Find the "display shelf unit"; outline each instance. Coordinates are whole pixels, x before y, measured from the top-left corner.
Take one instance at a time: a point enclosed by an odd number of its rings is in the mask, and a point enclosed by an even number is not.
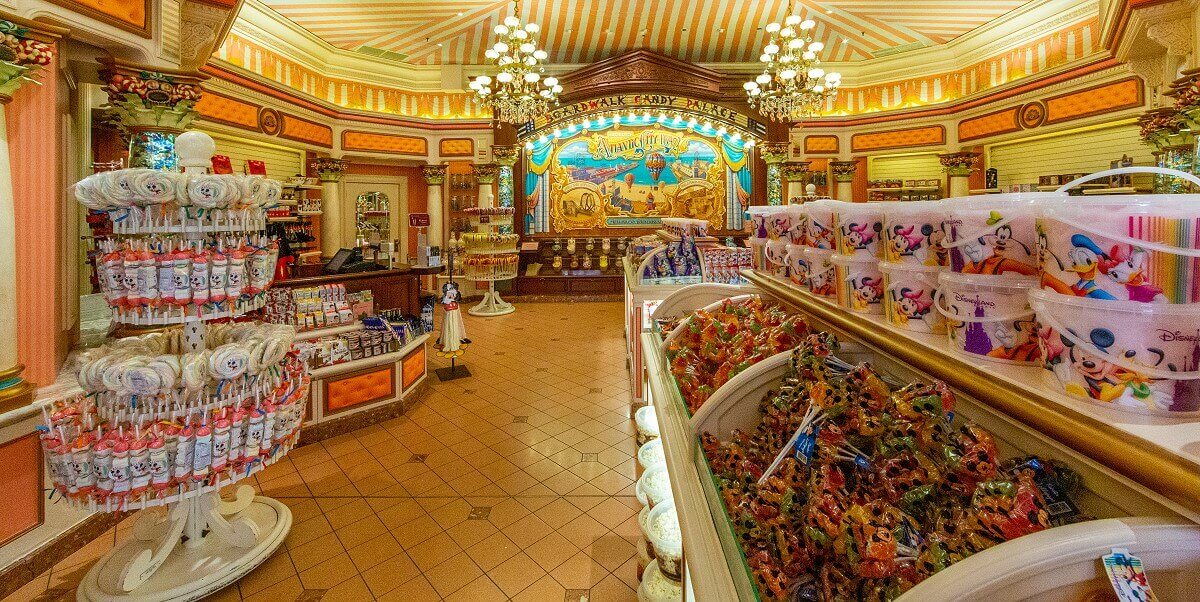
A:
[[[304,426],[321,425],[350,418],[356,414],[403,402],[411,397],[427,377],[427,344],[430,334],[422,334],[395,351],[311,370],[312,384]],[[361,324],[349,325],[306,332],[298,335],[298,339],[310,339],[362,329]]]
[[[495,283],[513,280],[518,275],[520,263],[517,246],[505,250],[485,249],[472,250],[471,245],[465,245],[465,252],[467,256],[485,257],[489,260],[508,256],[513,259],[511,272],[506,268],[500,269],[494,268],[491,274],[464,275],[463,278],[471,281],[488,283],[488,288],[480,302],[466,311],[470,314],[480,317],[492,317],[510,314],[516,310],[513,304],[503,300],[495,287]],[[482,215],[472,214],[468,219],[477,234],[498,234],[502,226],[511,226],[513,222],[512,215]]]
[[[1050,400],[1028,383],[1035,379],[989,378],[978,363],[950,357],[949,351],[922,337],[912,337],[871,317],[852,315],[773,278],[752,272],[746,275],[762,295],[778,299],[804,316],[814,328],[835,332],[843,343],[839,356],[850,362],[871,361],[879,370],[903,382],[944,380],[955,389],[959,401],[956,412],[994,433],[1004,457],[1026,452],[1062,461],[1080,474],[1083,486],[1077,500],[1084,512],[1099,519],[1038,532],[994,547],[955,564],[908,591],[901,600],[1025,598],[1010,592],[1042,593],[1058,588],[1076,598],[1106,582],[1099,558],[1113,547],[1128,547],[1156,557],[1168,587],[1179,587],[1173,580],[1200,569],[1200,496],[1195,495],[1197,468],[1192,460],[1179,462],[1179,449],[1137,453],[1146,447],[1139,438],[1104,435],[1102,425],[1070,420],[1061,400]],[[690,416],[666,363],[661,334],[648,325],[639,335],[646,352],[647,398],[655,406],[684,543],[685,579],[696,601],[756,600],[757,593],[699,441],[700,431],[709,430],[723,439],[733,427],[745,428],[758,412],[758,401],[766,391],[777,386],[787,361],[764,361],[718,389],[695,416]],[[679,310],[699,308],[712,297],[696,295],[691,301],[669,296],[662,304]],[[1200,438],[1192,422],[1175,435],[1177,446]],[[1057,420],[1066,424],[1048,428],[1046,424]],[[1097,438],[1092,444],[1080,444],[1080,439]],[[1031,414],[1045,415],[1041,420],[1031,420]],[[1030,400],[1043,396],[1041,405]]]
[[[474,175],[470,173],[450,173],[445,180],[444,197],[447,201],[448,212],[447,229],[450,234],[459,234],[474,231],[466,210],[480,206],[480,187]]]
[[[576,239],[575,252],[569,252],[563,239],[527,239],[523,245],[535,245],[534,250],[526,247],[521,250],[519,271],[515,284],[518,293],[528,295],[550,294],[617,295],[621,293],[621,280],[623,273],[621,261],[626,249],[621,243],[628,244],[626,237],[595,237]],[[555,269],[553,262],[556,256],[561,258],[561,266]],[[605,252],[603,245],[604,240],[609,240],[609,249]],[[587,240],[592,240],[592,250],[587,249]],[[559,251],[553,250],[557,241]],[[601,258],[607,258],[602,265]],[[586,268],[584,258],[588,258]]]

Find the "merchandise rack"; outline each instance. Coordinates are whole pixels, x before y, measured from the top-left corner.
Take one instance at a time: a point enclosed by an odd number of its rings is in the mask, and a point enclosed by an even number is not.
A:
[[[516,278],[518,263],[514,263],[512,271],[494,269],[492,274],[468,276],[464,278],[477,282],[488,282],[488,289],[483,298],[478,304],[467,310],[470,315],[482,317],[493,317],[512,313],[516,310],[512,304],[503,300],[495,287],[495,282],[508,281]],[[513,226],[513,215],[473,215],[469,218],[477,233],[498,233],[503,226]],[[517,256],[519,249],[515,246],[510,250],[497,251],[493,249],[473,250],[467,245],[465,255],[508,256]]]
[[[1051,529],[999,545],[956,564],[925,581],[904,596],[904,600],[973,598],[989,586],[993,596],[1016,590],[995,590],[1013,574],[1024,573],[1028,584],[1055,584],[1054,563],[1074,562],[1074,568],[1095,569],[1107,548],[1139,544],[1151,547],[1162,536],[1194,558],[1200,554],[1200,458],[1193,450],[1200,449],[1199,420],[1135,417],[1038,388],[1040,369],[973,361],[953,355],[941,336],[915,334],[889,326],[881,317],[853,314],[777,279],[751,270],[742,274],[765,296],[774,298],[802,314],[813,328],[835,333],[843,343],[840,356],[849,361],[870,360],[878,369],[905,382],[943,380],[957,392],[958,412],[993,432],[1005,458],[1020,451],[1060,460],[1078,472],[1084,485],[1077,500],[1086,512],[1101,519]],[[666,363],[661,335],[650,326],[641,332],[648,382],[647,396],[655,407],[684,540],[687,578],[696,600],[755,600],[757,593],[700,445],[698,423],[734,421],[756,411],[762,393],[776,385],[787,362],[763,361],[717,390],[696,417],[690,416]],[[697,295],[691,309],[702,307],[709,299]],[[688,306],[669,296],[662,305]]]

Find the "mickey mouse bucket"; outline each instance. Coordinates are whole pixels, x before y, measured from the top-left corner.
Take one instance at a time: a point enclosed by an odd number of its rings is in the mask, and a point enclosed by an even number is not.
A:
[[[938,276],[942,268],[937,266],[927,266],[915,264],[879,262],[879,267],[884,279],[884,313],[889,323],[908,330],[940,334],[945,332],[945,318],[933,308],[935,295],[938,287]]]
[[[1038,223],[1039,251],[1043,288],[1063,294],[1102,300],[1135,301],[1149,303],[1200,303],[1200,194],[1172,194],[1168,195],[1102,195],[1070,198],[1044,204]],[[1188,173],[1156,167],[1131,167],[1100,172],[1068,183],[1059,190],[1064,191],[1080,183],[1109,176],[1139,173],[1165,174],[1188,180],[1200,187],[1200,178]]]
[[[1038,274],[1036,247],[1037,242],[1036,221],[1040,204],[1064,198],[1066,193],[1015,193],[964,197],[942,201],[945,214],[943,225],[946,238],[942,245],[949,251],[950,268],[953,272],[991,275],[1008,274],[1029,276]]]
[[[1035,290],[1030,293],[1030,302],[1038,321],[1038,342],[1043,354],[1048,384],[1074,397],[1128,410],[1176,416],[1200,414],[1200,304],[1151,304],[1134,301],[1115,301],[1060,294],[1047,290]]]
[[[821,199],[804,204],[807,220],[807,244],[812,247],[832,250],[836,248],[836,229],[834,209],[840,202],[830,199]]]
[[[835,254],[829,258],[834,267],[838,305],[851,311],[867,314],[883,314],[883,277],[877,260],[871,257],[866,257]]]
[[[881,238],[883,215],[881,208],[874,203],[852,203],[839,201],[834,207],[836,227],[836,244],[839,254],[856,257],[879,258],[882,254]]]
[[[884,222],[882,235],[884,260],[893,263],[900,263],[930,266],[946,266],[950,265],[949,252],[943,245],[946,235],[942,227],[945,215],[943,202],[938,201],[912,201],[908,202],[891,202],[883,203]]]
[[[948,336],[952,347],[965,355],[1006,363],[1026,365],[1040,365],[1040,354],[1037,341],[1034,314],[1028,303],[1028,291],[1037,288],[1037,278],[1017,275],[985,275],[944,272],[939,275],[939,287],[934,299],[934,308],[946,318]]]

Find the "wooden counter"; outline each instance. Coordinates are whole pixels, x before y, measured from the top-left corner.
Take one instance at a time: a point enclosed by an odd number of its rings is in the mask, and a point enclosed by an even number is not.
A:
[[[444,266],[430,267],[401,266],[391,269],[382,268],[376,271],[355,273],[326,275],[321,272],[322,265],[301,266],[296,270],[300,277],[275,282],[274,287],[299,288],[317,286],[328,284],[344,284],[348,293],[371,290],[374,296],[374,306],[376,311],[397,309],[406,314],[420,315],[421,276],[437,274],[444,270]]]

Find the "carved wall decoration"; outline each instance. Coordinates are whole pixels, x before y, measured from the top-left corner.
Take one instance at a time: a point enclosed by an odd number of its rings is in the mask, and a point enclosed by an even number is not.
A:
[[[851,139],[851,146],[852,152],[857,152],[938,145],[946,143],[945,128],[940,125],[876,132],[854,134]]]
[[[1038,127],[1044,123],[1047,116],[1047,112],[1045,104],[1039,101],[1034,101],[1021,106],[1018,112],[1018,123],[1024,129],[1030,129]]]
[[[560,78],[567,92],[563,94],[564,101],[573,101],[581,98],[611,94],[620,90],[637,90],[658,89],[677,94],[716,100],[720,95],[720,86],[724,77],[717,72],[647,50],[637,50],[608,59],[593,63]]]
[[[279,135],[282,130],[282,118],[277,110],[269,108],[263,108],[258,115],[258,126],[261,131],[269,135],[275,136]]]
[[[439,141],[439,155],[443,157],[472,157],[474,154],[474,140],[470,138],[445,138]]]

